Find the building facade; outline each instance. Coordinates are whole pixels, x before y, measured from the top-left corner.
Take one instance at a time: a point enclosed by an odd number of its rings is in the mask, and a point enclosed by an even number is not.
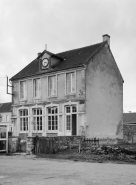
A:
[[[136,112],[130,112],[128,113],[123,113],[123,139],[125,142],[132,143],[136,143]]]
[[[11,107],[12,103],[10,102],[6,102],[8,103],[1,103],[0,106],[0,126],[6,126],[8,131],[9,132],[13,132],[13,127],[11,119],[11,116],[12,112]]]
[[[13,81],[12,82],[13,87],[12,92],[13,92],[12,101],[12,118],[14,121],[14,135],[23,137],[28,136],[33,136],[37,135],[44,136],[62,136],[81,135],[85,135],[88,137],[122,137],[122,129],[123,103],[123,80],[119,70],[110,49],[109,42],[110,37],[107,35],[103,35],[103,42],[93,45],[56,54],[54,54],[46,50],[38,54],[37,58],[9,80]]]

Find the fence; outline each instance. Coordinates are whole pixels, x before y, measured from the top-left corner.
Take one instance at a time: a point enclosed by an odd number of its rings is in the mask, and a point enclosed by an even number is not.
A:
[[[62,136],[58,137],[34,137],[33,141],[34,147],[33,152],[36,154],[54,154],[62,150],[74,148],[76,148],[80,151],[81,148],[84,148],[89,147],[93,145],[98,146],[99,144],[99,139],[93,138],[95,139],[86,139],[82,136]]]
[[[84,138],[82,141],[81,145],[85,146],[83,147],[88,147],[94,145],[99,145],[99,137],[98,139],[94,138],[86,138],[88,139]]]
[[[39,137],[35,136],[33,140],[34,148],[33,150],[35,154],[54,154],[59,151],[72,148],[77,148],[79,147],[79,143],[81,143],[84,138],[83,136],[65,136],[49,137]]]

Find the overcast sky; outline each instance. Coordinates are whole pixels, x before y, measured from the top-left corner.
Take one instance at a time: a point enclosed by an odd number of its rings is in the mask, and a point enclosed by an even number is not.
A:
[[[55,53],[86,46],[101,42],[103,34],[109,34],[111,37],[111,49],[116,61],[124,80],[124,111],[136,111],[136,20],[136,0],[60,0],[0,0],[0,67],[1,71],[0,78],[0,103],[11,101],[11,96],[6,94],[6,74],[10,78],[18,72],[29,63],[37,57],[37,53],[43,51],[45,48],[45,44],[47,44],[47,49],[51,52]]]

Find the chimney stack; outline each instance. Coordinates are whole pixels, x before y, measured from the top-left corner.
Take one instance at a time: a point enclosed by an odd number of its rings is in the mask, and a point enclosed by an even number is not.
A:
[[[110,36],[108,34],[104,34],[103,37],[103,41],[107,41],[107,42],[110,47]]]
[[[40,52],[36,54],[38,55],[38,58],[41,53],[42,52]]]
[[[47,50],[47,44],[45,44],[45,50]]]

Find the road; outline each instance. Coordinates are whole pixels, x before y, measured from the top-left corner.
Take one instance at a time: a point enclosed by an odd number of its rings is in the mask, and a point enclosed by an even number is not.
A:
[[[0,185],[136,185],[136,165],[124,164],[100,163],[78,162],[71,161],[65,160],[50,159],[36,158],[33,156],[29,156],[22,155],[20,156],[0,156]]]

